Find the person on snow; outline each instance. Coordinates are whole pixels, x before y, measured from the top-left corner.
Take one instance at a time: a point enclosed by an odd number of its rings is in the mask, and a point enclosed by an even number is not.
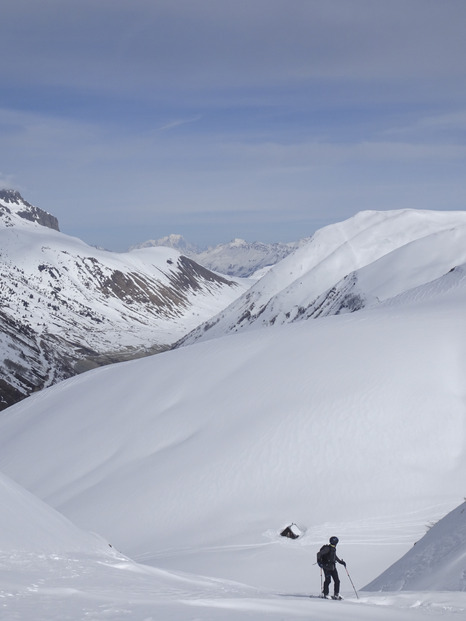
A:
[[[336,568],[336,561],[346,567],[346,564],[344,560],[338,558],[336,551],[336,546],[340,540],[337,537],[333,536],[329,538],[329,544],[323,545],[317,554],[317,563],[322,570],[323,568],[325,579],[323,585],[322,597],[328,598],[330,584],[332,579],[334,584],[334,592],[333,599],[341,599],[340,594],[339,596],[340,583],[338,572]]]

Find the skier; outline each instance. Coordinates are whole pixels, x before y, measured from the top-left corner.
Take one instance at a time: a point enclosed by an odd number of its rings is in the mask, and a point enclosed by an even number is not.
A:
[[[333,578],[334,586],[334,594],[332,599],[342,600],[339,594],[340,582],[337,569],[336,568],[336,561],[346,567],[346,564],[344,560],[338,558],[336,552],[336,546],[340,540],[337,537],[333,536],[329,540],[329,544],[323,545],[317,554],[317,563],[324,572],[325,578],[322,595],[324,598],[328,598],[330,582]]]

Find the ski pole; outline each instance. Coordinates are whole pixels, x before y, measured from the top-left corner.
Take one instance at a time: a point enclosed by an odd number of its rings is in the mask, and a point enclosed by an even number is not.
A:
[[[359,598],[358,594],[354,586],[353,582],[346,566],[345,564],[345,569],[352,586],[358,600]]]
[[[321,594],[323,591],[323,581],[322,572],[322,568],[320,568],[320,574],[321,590]]]

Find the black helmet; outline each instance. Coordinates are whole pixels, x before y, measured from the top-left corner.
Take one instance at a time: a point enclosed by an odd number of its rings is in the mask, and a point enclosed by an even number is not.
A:
[[[335,546],[337,545],[339,541],[338,537],[334,536],[331,536],[329,540],[330,544]]]

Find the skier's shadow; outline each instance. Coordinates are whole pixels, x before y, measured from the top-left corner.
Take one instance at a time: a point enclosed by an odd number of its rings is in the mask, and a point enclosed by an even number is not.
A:
[[[279,597],[290,598],[307,598],[305,599],[314,598],[321,599],[321,596],[317,595],[312,595],[300,593],[279,593],[277,594]]]

